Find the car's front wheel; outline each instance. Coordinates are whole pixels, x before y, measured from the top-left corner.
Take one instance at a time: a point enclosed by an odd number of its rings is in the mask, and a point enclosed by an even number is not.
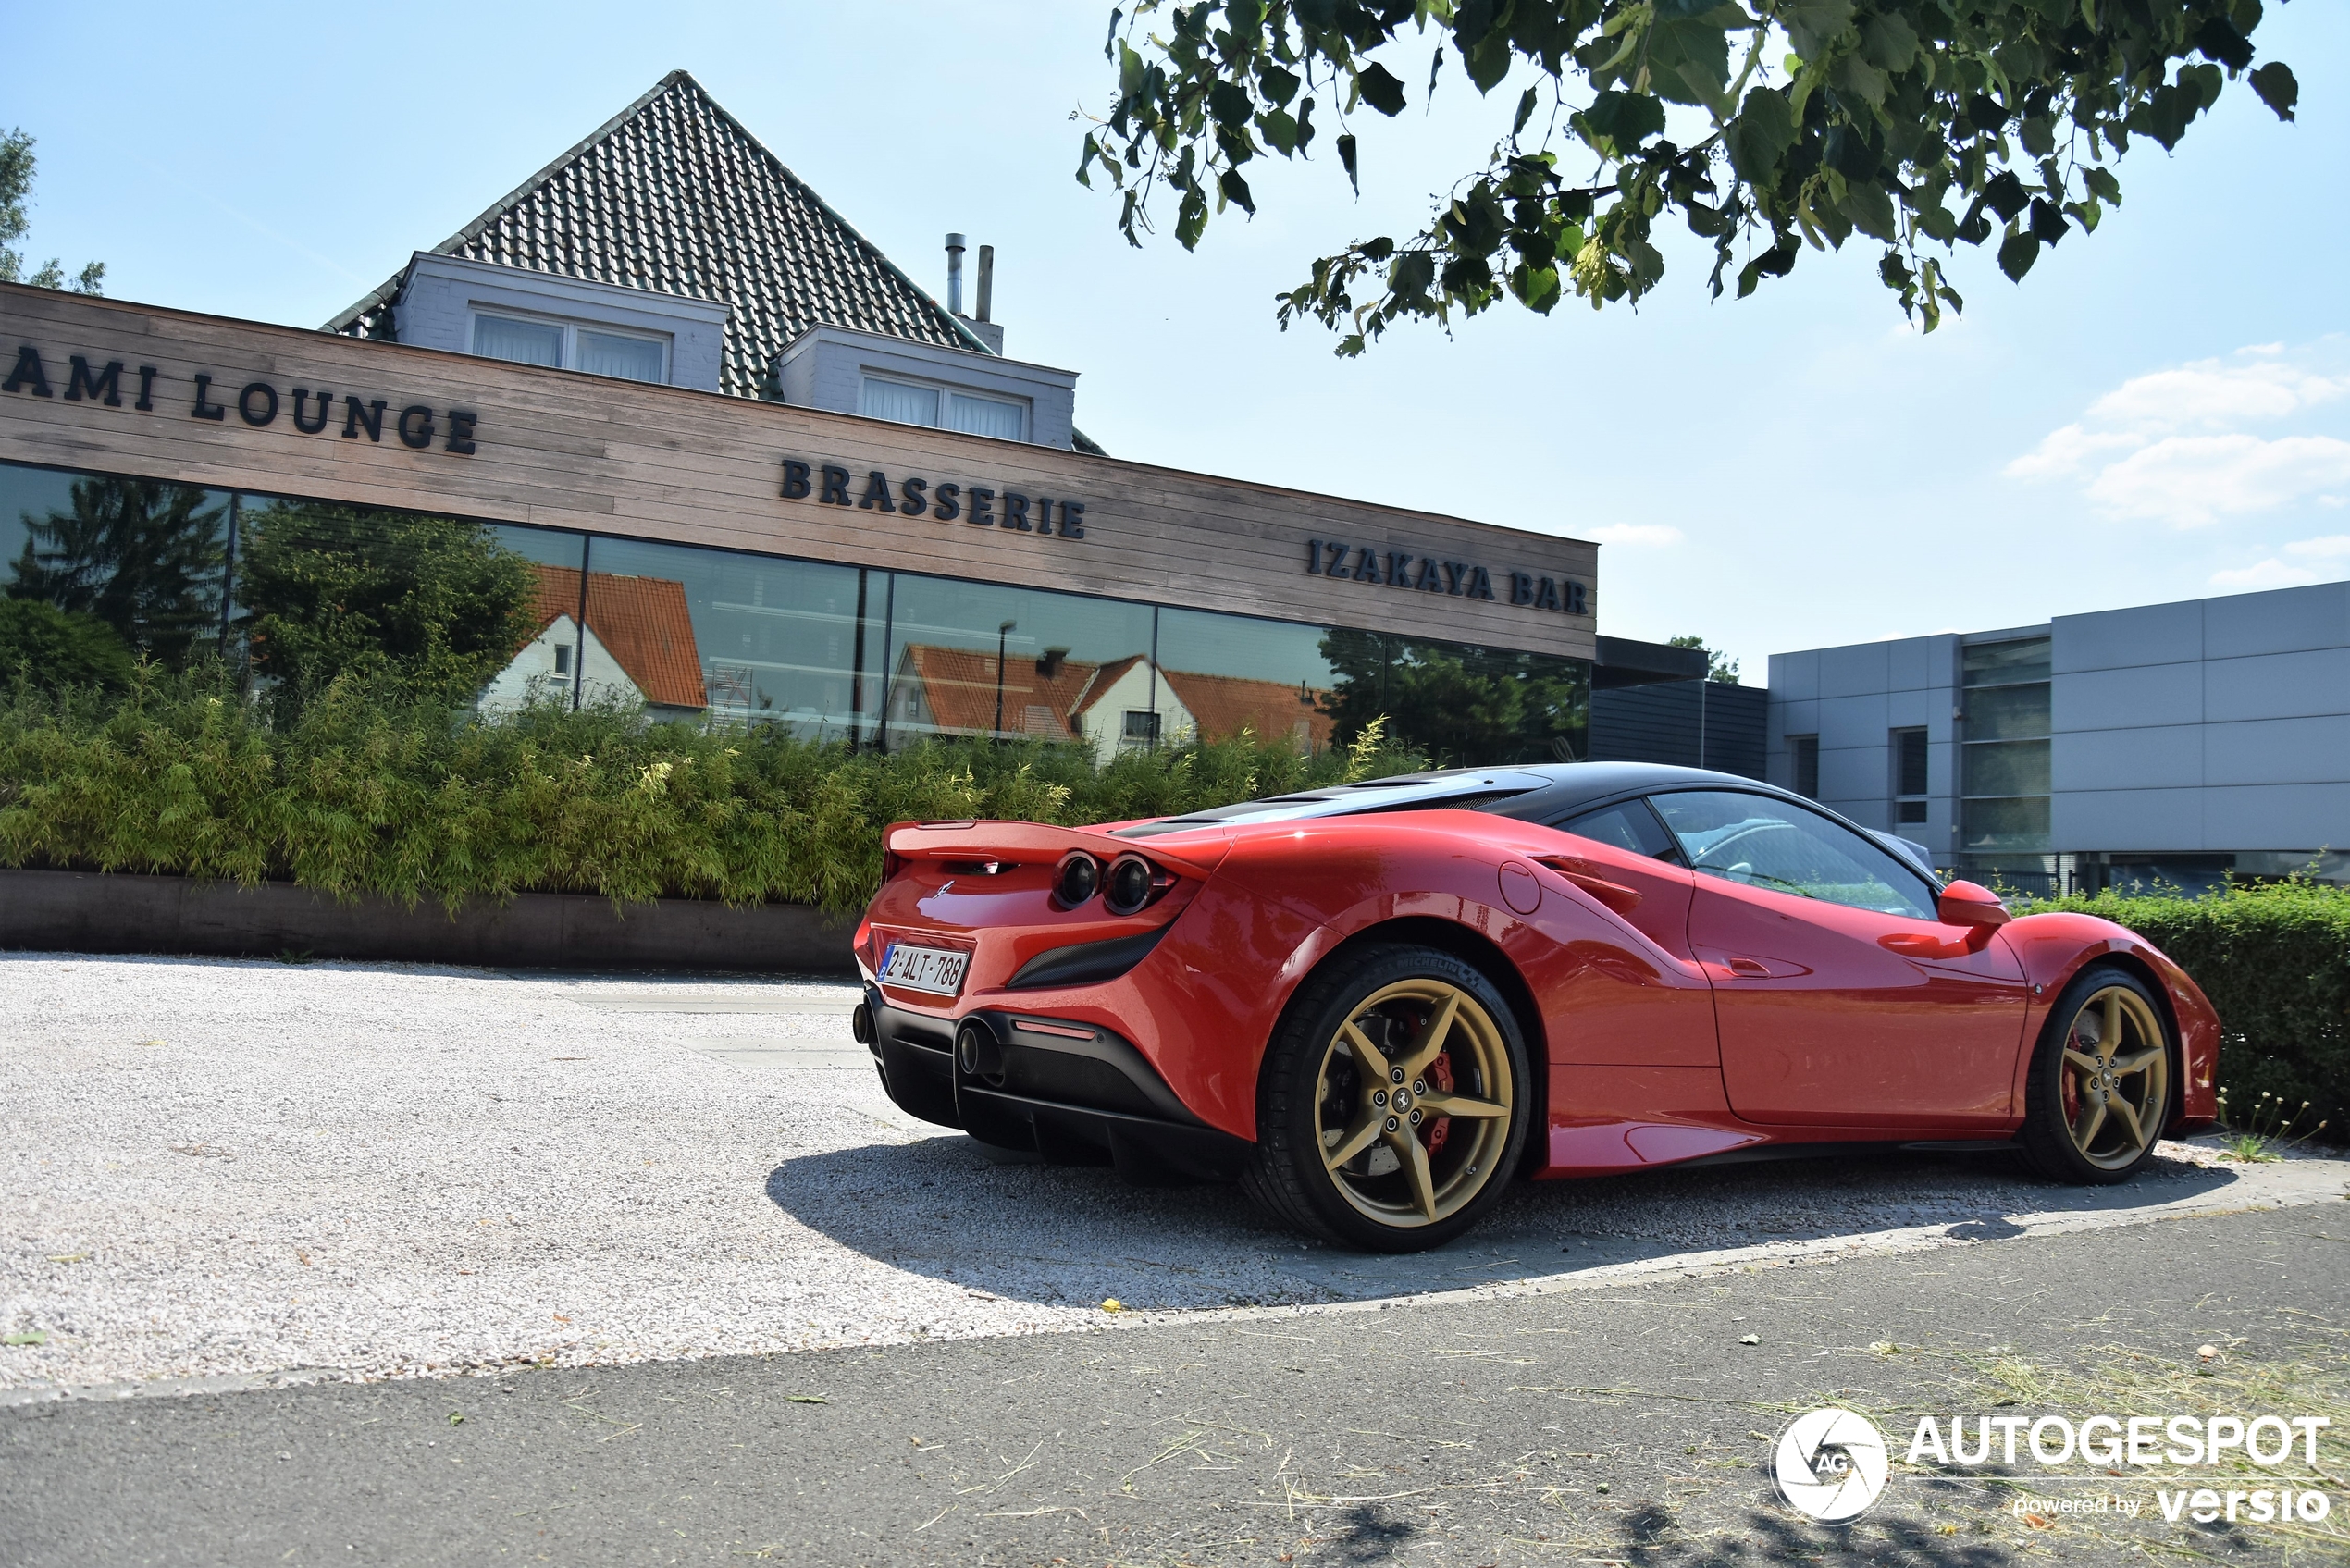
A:
[[[2150,1160],[2171,1109],[2172,1043],[2163,1012],[2149,988],[2133,973],[2115,967],[2096,964],[2082,971],[2062,992],[2047,1018],[2028,1075],[2025,1120],[2018,1139],[2028,1165],[2048,1179],[2082,1184],[2109,1184],[2126,1179]]]
[[[1519,1022],[1490,978],[1453,955],[1416,945],[1378,944],[1343,956],[1308,979],[1269,1046],[1260,1078],[1257,1151],[1243,1183],[1261,1204],[1292,1227],[1368,1251],[1406,1252],[1440,1245],[1472,1227],[1501,1195],[1524,1147],[1533,1079]]]

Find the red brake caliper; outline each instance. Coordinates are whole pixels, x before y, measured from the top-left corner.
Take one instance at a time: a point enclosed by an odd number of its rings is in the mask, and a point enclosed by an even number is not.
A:
[[[1450,1094],[1455,1086],[1448,1051],[1437,1056],[1427,1068],[1426,1079],[1438,1092]],[[1438,1117],[1429,1120],[1424,1127],[1425,1143],[1430,1154],[1441,1153],[1449,1133],[1449,1117]]]
[[[2070,1125],[2078,1125],[2080,1112],[2080,1085],[2076,1070],[2070,1061],[2059,1063],[2060,1078],[2060,1104],[2064,1120]],[[2081,1045],[2075,1031],[2069,1030],[2064,1041],[2066,1049],[2078,1049]]]

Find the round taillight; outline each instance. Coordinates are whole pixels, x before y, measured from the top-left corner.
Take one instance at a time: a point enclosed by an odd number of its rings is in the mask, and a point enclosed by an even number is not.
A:
[[[1075,907],[1091,900],[1101,886],[1101,867],[1093,857],[1081,851],[1071,853],[1061,861],[1056,876],[1055,892],[1058,900],[1066,907]]]
[[[1113,914],[1122,916],[1136,913],[1151,900],[1156,878],[1155,869],[1150,862],[1137,855],[1124,855],[1112,864],[1107,878],[1104,895],[1106,907]]]

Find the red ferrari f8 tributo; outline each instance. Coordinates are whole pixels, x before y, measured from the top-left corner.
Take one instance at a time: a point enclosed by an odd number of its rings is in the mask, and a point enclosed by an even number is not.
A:
[[[855,937],[866,995],[853,1020],[895,1102],[914,1116],[1054,1161],[1113,1163],[1129,1175],[1231,1179],[1299,1229],[1361,1248],[1403,1251],[1440,1244],[1473,1226],[1515,1176],[1587,1176],[1803,1145],[2012,1143],[2033,1168],[2062,1182],[2118,1182],[2150,1159],[2157,1138],[2211,1122],[2218,1019],[2194,982],[2155,947],[2120,926],[2072,912],[2016,918],[1983,887],[1937,882],[1917,846],[1858,827],[1802,797],[1737,776],[1646,764],[1602,762],[1422,773],[1245,803],[1192,816],[1078,829],[1005,821],[898,823],[887,832],[884,881]]]

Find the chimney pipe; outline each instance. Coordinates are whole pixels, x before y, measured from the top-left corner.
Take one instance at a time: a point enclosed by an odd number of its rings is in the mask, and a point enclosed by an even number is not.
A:
[[[965,235],[949,231],[945,240],[947,261],[948,308],[951,314],[960,315],[962,312],[963,257],[966,247]],[[983,249],[983,268],[992,252]],[[985,289],[983,283],[983,300],[985,296]]]
[[[995,255],[993,245],[983,245],[979,247],[976,321],[988,324],[991,320],[993,274]]]

